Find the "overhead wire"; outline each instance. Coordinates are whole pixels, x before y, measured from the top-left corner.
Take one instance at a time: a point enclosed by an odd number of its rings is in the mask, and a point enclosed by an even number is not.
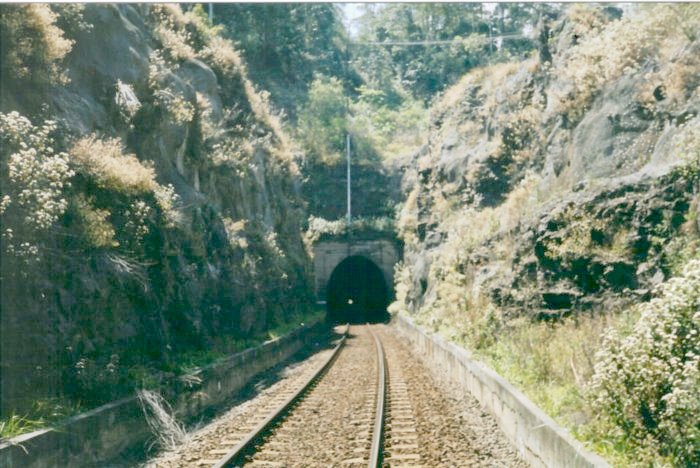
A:
[[[355,42],[351,42],[351,45],[368,45],[391,46],[402,46],[425,45],[456,45],[461,42],[458,40],[453,39],[449,40],[435,40],[413,41],[375,41]],[[492,41],[500,39],[529,38],[529,36],[521,34],[505,34],[507,35],[491,36],[485,39]]]

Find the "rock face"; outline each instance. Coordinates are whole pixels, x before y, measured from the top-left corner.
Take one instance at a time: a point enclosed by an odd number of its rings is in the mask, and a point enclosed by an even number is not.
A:
[[[698,89],[700,43],[696,36],[652,29],[679,20],[671,10],[661,7],[621,19],[610,9],[572,10],[572,14],[552,25],[544,58],[498,65],[470,72],[434,106],[430,145],[414,157],[414,163],[402,180],[406,199],[399,223],[406,244],[404,265],[397,284],[398,301],[393,308],[455,322],[459,327],[465,310],[501,310],[506,317],[526,316],[548,320],[587,310],[605,311],[616,305],[648,299],[654,286],[668,277],[670,264],[680,255],[676,238],[682,234],[697,238],[698,229],[691,221],[697,208],[697,159],[700,146],[700,96]],[[642,49],[636,44],[639,37],[665,49]]]
[[[193,15],[168,6],[88,5],[79,14],[81,27],[63,28],[74,47],[61,63],[70,82],[36,89],[19,80],[5,79],[15,71],[9,66],[3,68],[2,114],[18,111],[38,126],[46,117],[59,122],[57,143],[75,174],[61,195],[69,205],[56,224],[35,240],[39,254],[34,264],[6,253],[11,244],[3,230],[2,300],[2,410],[21,410],[26,402],[36,396],[77,395],[99,402],[115,397],[125,388],[126,368],[157,362],[162,370],[176,353],[206,348],[225,337],[248,336],[309,307],[312,296],[309,260],[301,239],[301,223],[306,217],[298,191],[298,172],[284,135],[259,94],[251,87],[236,51]],[[116,137],[123,153],[134,153],[146,175],[151,171],[156,179],[145,189],[129,189],[129,183],[108,176],[127,160],[114,155],[115,167],[109,166],[108,154],[96,154]],[[88,242],[91,224],[77,214],[86,205],[110,238],[99,245]],[[72,145],[91,134],[93,151],[85,151],[92,173],[79,164]],[[131,243],[129,214],[141,206],[142,242]],[[177,197],[170,209],[157,202],[169,184]],[[3,229],[12,226],[12,204],[3,221]],[[10,154],[2,154],[3,173]]]

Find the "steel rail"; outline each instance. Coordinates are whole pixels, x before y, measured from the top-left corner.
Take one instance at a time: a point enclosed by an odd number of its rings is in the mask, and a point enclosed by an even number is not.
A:
[[[311,387],[316,382],[324,375],[334,362],[345,342],[348,335],[349,325],[346,325],[342,336],[332,353],[313,375],[292,395],[252,430],[248,433],[244,439],[240,442],[229,452],[215,464],[213,468],[221,468],[235,466],[240,466],[246,454],[254,449],[264,435],[272,429],[291,409],[306,393]]]
[[[367,324],[367,327],[374,339],[377,351],[377,367],[378,371],[377,388],[377,401],[370,456],[368,464],[368,468],[377,468],[382,466],[383,450],[386,397],[386,386],[387,378],[386,365],[386,360],[382,344],[377,336]]]

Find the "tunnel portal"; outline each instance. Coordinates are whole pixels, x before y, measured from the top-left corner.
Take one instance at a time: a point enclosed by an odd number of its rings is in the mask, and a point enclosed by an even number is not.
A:
[[[390,298],[390,292],[383,274],[379,267],[372,261],[363,256],[355,255],[346,258],[336,266],[331,275],[327,287],[327,310],[329,319],[338,322],[360,323],[385,321],[388,317],[387,308]]]

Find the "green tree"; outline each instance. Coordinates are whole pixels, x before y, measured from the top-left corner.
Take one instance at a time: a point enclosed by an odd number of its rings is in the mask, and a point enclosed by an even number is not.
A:
[[[285,111],[292,121],[296,120],[298,108],[306,101],[309,88],[316,74],[339,78],[346,90],[350,91],[360,84],[359,76],[347,69],[348,38],[342,23],[339,8],[333,4],[227,4],[215,5],[214,20],[226,26],[228,36],[239,44],[249,69],[249,75],[254,82],[270,92],[274,104]]]
[[[335,77],[329,78],[319,74],[311,84],[307,103],[300,112],[298,123],[298,131],[301,138],[306,147],[310,152],[312,157],[324,162],[329,163],[338,161],[341,157],[345,142],[345,138],[348,128],[348,102],[341,82]]]
[[[499,4],[489,11],[481,3],[440,3],[436,4],[407,4],[367,5],[361,19],[360,44],[355,52],[357,68],[362,70],[363,78],[374,86],[385,87],[396,78],[417,97],[427,99],[454,82],[468,70],[488,62],[522,56],[534,50],[535,42],[523,35],[523,31],[534,29],[541,15],[556,7],[527,4]],[[523,37],[511,37],[495,40],[489,38],[503,35]],[[404,43],[383,46],[375,43]],[[452,41],[454,44],[443,44],[442,41]],[[404,44],[415,42],[422,44]]]

